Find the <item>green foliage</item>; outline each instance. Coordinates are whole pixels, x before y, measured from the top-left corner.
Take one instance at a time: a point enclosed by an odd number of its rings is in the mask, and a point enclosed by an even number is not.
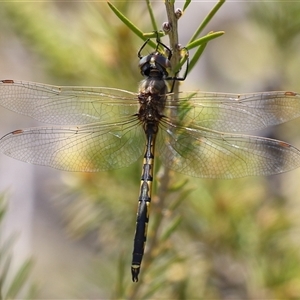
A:
[[[209,41],[218,37],[225,33],[221,31],[217,32],[211,32],[204,36],[199,39],[196,39],[201,33],[209,23],[209,22],[221,7],[225,1],[224,0],[217,2],[217,4],[211,11],[200,25],[193,35],[189,43],[184,47],[189,50],[198,47],[197,51],[195,53],[191,59],[190,62],[188,71],[190,72],[198,61],[206,46]],[[143,34],[143,32],[139,29],[124,15],[112,4],[109,1],[108,4],[112,10],[121,21],[134,33],[139,37],[145,41],[145,36],[149,36],[147,34]],[[172,13],[174,9],[173,5],[166,3],[166,9],[172,12],[169,14],[169,23],[173,24],[171,31],[174,30],[174,35],[178,35],[177,34],[174,29],[177,22],[176,16]],[[150,1],[146,1],[150,18],[151,18],[153,30],[158,31],[152,8],[149,2]],[[182,61],[179,65],[177,60],[174,65],[176,66],[174,72],[175,74],[182,66],[186,60],[182,60]],[[172,49],[176,49],[177,41],[173,39],[170,33],[170,44],[172,47]],[[155,48],[155,43],[152,41],[148,41],[151,47]],[[190,1],[187,1],[184,9],[186,9]]]
[[[28,299],[33,299],[36,293],[34,285],[28,288],[29,277],[33,266],[33,262],[31,259],[27,259],[18,269],[13,275],[12,272],[12,262],[13,260],[12,249],[15,239],[12,237],[0,243],[0,300],[13,299],[20,299],[20,297]],[[6,211],[6,206],[3,195],[0,198],[0,229],[4,219]]]
[[[266,179],[244,179],[229,181],[190,179],[157,167],[158,184],[155,186],[146,252],[142,267],[141,280],[136,285],[130,281],[129,262],[135,217],[135,208],[139,181],[139,165],[135,163],[132,167],[117,171],[97,174],[70,174],[67,181],[68,195],[63,195],[60,204],[65,216],[66,229],[73,238],[81,238],[93,234],[100,249],[92,263],[84,287],[75,292],[78,297],[87,298],[91,289],[114,299],[224,299],[231,296],[236,299],[295,299],[300,297],[300,263],[299,250],[292,238],[293,225],[282,195],[271,195],[271,183]],[[58,14],[55,4],[43,4],[37,8],[36,4],[2,3],[3,15],[14,24],[14,29],[26,44],[47,63],[46,68],[52,78],[60,83],[112,86],[134,90],[138,79],[136,51],[141,43],[132,38],[130,31],[145,41],[144,31],[157,30],[157,21],[150,2],[143,4],[124,0],[115,4],[98,3],[93,5],[78,4],[70,16],[71,20],[78,19],[76,26],[77,35],[70,34],[70,30],[62,30],[63,23],[49,13],[49,9]],[[191,59],[191,67],[195,66],[209,41],[222,35],[223,31],[211,32],[198,38],[225,1],[219,1],[196,30],[186,48],[196,50]],[[22,286],[32,265],[27,261],[20,269],[9,289],[16,291],[9,296],[15,296]],[[171,48],[175,49],[178,38],[176,31],[169,35]],[[175,66],[179,65],[180,53],[174,54]],[[258,5],[262,20],[267,12]],[[171,1],[166,1],[167,10],[172,10]],[[183,10],[189,9],[190,1],[186,1]],[[180,112],[188,114],[188,106]],[[277,34],[279,41],[286,36]],[[144,15],[147,7],[149,16]],[[173,25],[178,20],[172,18]],[[142,10],[144,18],[139,17]],[[288,21],[300,19],[296,17]]]
[[[259,6],[251,5],[249,11],[249,16],[257,22],[268,34],[274,38],[277,47],[282,51],[288,53],[292,52],[297,51],[294,42],[299,39],[300,21],[298,17],[300,12],[300,3],[296,1],[293,3],[289,1],[284,0],[277,3],[262,3]]]

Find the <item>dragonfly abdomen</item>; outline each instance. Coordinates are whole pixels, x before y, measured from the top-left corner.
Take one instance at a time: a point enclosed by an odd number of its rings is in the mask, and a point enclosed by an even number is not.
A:
[[[138,209],[137,211],[136,230],[134,240],[134,246],[133,253],[131,270],[132,274],[132,280],[137,283],[138,279],[138,276],[140,269],[141,262],[143,257],[145,245],[147,237],[147,230],[149,219],[152,185],[153,177],[154,155],[154,149],[157,130],[157,124],[145,124],[145,131],[147,138],[146,150],[144,156],[143,169],[141,177],[141,180]]]

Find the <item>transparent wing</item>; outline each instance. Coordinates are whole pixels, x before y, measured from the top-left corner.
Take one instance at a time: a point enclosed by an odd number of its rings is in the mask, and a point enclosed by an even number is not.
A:
[[[289,144],[281,141],[260,137],[235,134],[228,134],[202,129],[197,129],[178,127],[174,126],[166,127],[164,123],[160,131],[158,141],[158,152],[161,157],[162,163],[169,168],[182,173],[196,177],[219,178],[236,178],[248,176],[265,175],[275,174],[291,170],[300,166],[300,151]]]
[[[131,116],[137,112],[139,107],[138,103],[137,94],[118,89],[97,87],[61,87],[31,82],[27,82],[8,80],[2,80],[0,83],[0,105],[21,114],[27,115],[39,121],[48,123],[64,125],[78,125],[89,124],[99,122],[117,120],[125,116]]]
[[[9,80],[1,80],[0,85],[0,104],[9,109],[32,117],[42,122],[65,125],[80,125],[113,120],[117,121],[124,116],[131,116],[137,112],[139,107],[137,94],[115,88],[87,87],[60,87],[30,82],[25,82]],[[249,94],[238,94],[194,92],[180,93],[180,101],[167,101],[166,114],[173,122],[180,122],[184,125],[200,126],[225,132],[241,132],[258,129],[282,123],[300,116],[300,96],[293,92],[268,92]]]
[[[6,135],[0,139],[0,150],[7,155],[23,161],[35,164],[48,166],[59,169],[69,171],[79,171],[92,172],[120,168],[129,165],[138,159],[142,154],[145,142],[144,133],[142,128],[137,121],[132,119],[130,122],[126,121],[115,124],[100,124],[88,125],[75,128],[58,128],[42,127],[17,130]]]
[[[166,114],[173,123],[181,122],[183,126],[191,127],[198,126],[224,132],[243,132],[251,130],[255,130],[264,128],[268,126],[282,123],[300,116],[300,95],[293,92],[266,92],[250,94],[233,94],[221,93],[199,92],[187,92],[179,94],[180,98],[176,101],[171,101],[171,95],[168,99],[166,109]]]

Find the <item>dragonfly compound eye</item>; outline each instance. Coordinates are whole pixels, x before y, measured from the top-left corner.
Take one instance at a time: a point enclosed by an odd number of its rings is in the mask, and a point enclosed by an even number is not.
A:
[[[147,77],[152,76],[155,74],[155,76],[159,75],[159,77],[167,77],[168,75],[167,68],[168,70],[171,66],[169,59],[162,55],[163,54],[156,53],[152,53],[151,55],[145,56],[140,59],[139,66],[141,70],[142,75]]]

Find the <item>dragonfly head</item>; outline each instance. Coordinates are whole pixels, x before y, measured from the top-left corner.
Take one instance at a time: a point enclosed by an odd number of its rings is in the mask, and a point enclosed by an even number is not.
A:
[[[159,52],[155,52],[153,53],[148,55],[141,58],[139,63],[139,67],[141,71],[141,74],[146,77],[156,77],[163,78],[168,77],[168,73],[167,71],[171,66],[169,59],[160,53]]]

